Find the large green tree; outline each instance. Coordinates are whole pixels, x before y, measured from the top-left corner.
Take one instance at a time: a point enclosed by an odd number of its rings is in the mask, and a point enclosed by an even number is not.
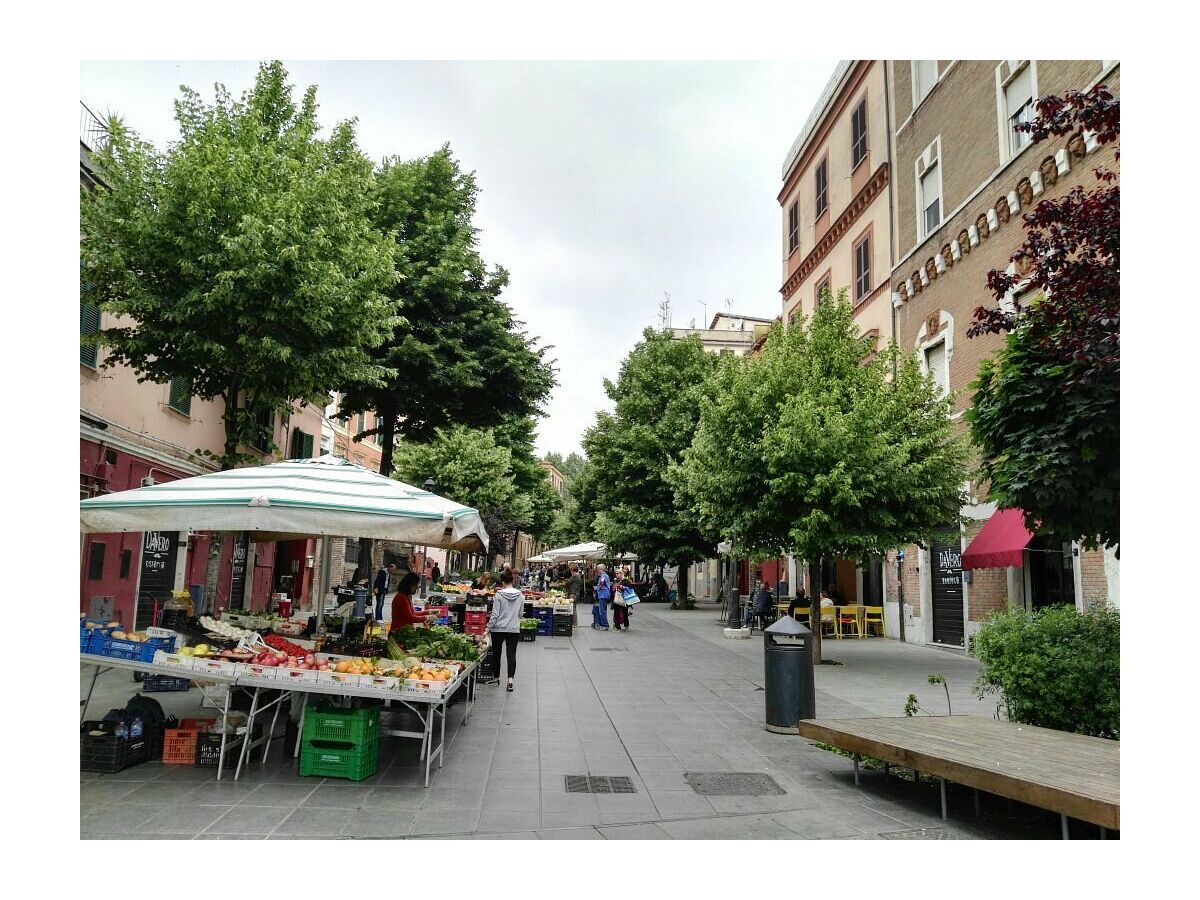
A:
[[[375,180],[375,226],[394,240],[399,278],[388,291],[394,311],[405,311],[386,340],[373,351],[373,360],[393,373],[383,382],[373,379],[345,383],[339,413],[348,419],[359,412],[374,411],[377,426],[356,436],[378,435],[381,446],[381,474],[391,474],[396,438],[423,443],[433,439],[437,429],[456,424],[476,428],[491,427],[499,417],[517,420],[539,413],[555,382],[547,347],[539,347],[500,296],[508,282],[508,274],[502,267],[487,268],[477,248],[477,231],[473,224],[478,189],[474,173],[464,173],[447,145],[429,156],[407,161],[391,158],[382,161]],[[362,539],[356,579],[370,573],[373,541]]]
[[[352,122],[338,123],[325,139],[318,136],[316,88],[309,86],[298,106],[280,62],[261,65],[253,88],[237,101],[219,84],[211,105],[186,86],[174,107],[181,137],[161,152],[113,117],[108,142],[93,157],[101,188],[81,191],[81,280],[90,286],[89,298],[120,320],[95,336],[110,351],[104,365],[131,365],[141,380],[162,383],[181,378],[196,397],[223,400],[224,450],[213,455],[223,469],[258,458],[240,447],[273,447],[262,413],[289,409],[296,400],[325,404],[329,391],[349,382],[380,384],[385,371],[369,353],[394,327],[399,307],[385,295],[395,285],[394,241],[374,226],[373,164],[357,149]]]
[[[965,443],[954,435],[950,399],[942,396],[914,357],[893,347],[874,355],[871,339],[861,336],[843,290],[836,300],[820,304],[812,320],[773,329],[760,356],[725,360],[707,384],[694,441],[671,476],[683,500],[694,505],[703,526],[735,539],[735,553],[742,556],[792,554],[811,563],[830,557],[862,559],[920,540],[958,518],[967,471]]]
[[[615,407],[612,413],[602,411],[582,441],[593,471],[595,494],[594,536],[616,551],[632,551],[646,564],[671,563],[680,565],[679,596],[686,597],[688,564],[713,555],[718,533],[678,498],[667,474],[693,440],[705,383],[716,366],[717,357],[707,352],[697,337],[677,339],[668,332],[645,329],[643,338],[624,359],[616,382],[605,380],[605,391]]]

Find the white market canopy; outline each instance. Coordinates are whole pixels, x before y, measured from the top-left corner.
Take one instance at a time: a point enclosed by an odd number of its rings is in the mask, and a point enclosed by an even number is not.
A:
[[[599,542],[592,541],[551,550],[544,551],[542,555],[553,561],[578,559],[583,560],[590,560],[614,558],[613,554],[609,553],[605,545]],[[627,553],[616,558],[632,561],[637,559],[636,555]]]
[[[553,560],[544,554],[540,554],[529,558],[525,561],[528,563],[539,564],[551,563]]]
[[[377,474],[341,458],[325,455],[316,459],[292,460],[261,466],[228,470],[80,500],[80,533],[206,530],[210,531],[250,531],[257,540],[281,540],[319,536],[352,536],[396,541],[467,551],[486,550],[489,538],[477,511],[419,488]]]

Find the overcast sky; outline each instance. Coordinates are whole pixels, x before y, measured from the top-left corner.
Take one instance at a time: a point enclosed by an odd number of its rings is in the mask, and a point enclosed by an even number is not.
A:
[[[833,70],[836,60],[786,63],[559,63],[285,62],[298,98],[306,85],[317,84],[322,125],[357,116],[359,143],[372,158],[425,156],[447,141],[465,168],[476,172],[480,191],[477,219],[484,259],[508,268],[512,279],[504,297],[532,332],[554,347],[559,383],[539,424],[538,452],[579,450],[580,436],[606,402],[601,379],[615,377],[621,360],[646,326],[656,324],[664,291],[670,294],[673,326],[697,325],[731,301],[734,312],[771,317],[780,314],[780,211],[776,200],[784,157]],[[116,112],[145,137],[161,145],[177,137],[172,103],[184,83],[211,100],[213,82],[223,82],[236,97],[251,86],[258,62],[84,62],[79,97],[96,113]]]

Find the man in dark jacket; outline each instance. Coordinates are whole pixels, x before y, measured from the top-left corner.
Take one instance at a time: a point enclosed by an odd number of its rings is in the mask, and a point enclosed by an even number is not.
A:
[[[381,565],[375,576],[373,587],[376,601],[375,612],[375,621],[383,621],[383,611],[389,583],[389,575],[388,570]]]

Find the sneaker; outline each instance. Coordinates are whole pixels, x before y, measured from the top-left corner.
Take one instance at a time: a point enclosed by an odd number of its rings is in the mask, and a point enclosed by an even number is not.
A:
[[[600,626],[600,630],[604,631],[606,632],[610,630],[609,627],[605,626]]]
[[[507,686],[506,691],[509,692],[513,692],[514,688],[514,686],[512,683],[508,683]]]

